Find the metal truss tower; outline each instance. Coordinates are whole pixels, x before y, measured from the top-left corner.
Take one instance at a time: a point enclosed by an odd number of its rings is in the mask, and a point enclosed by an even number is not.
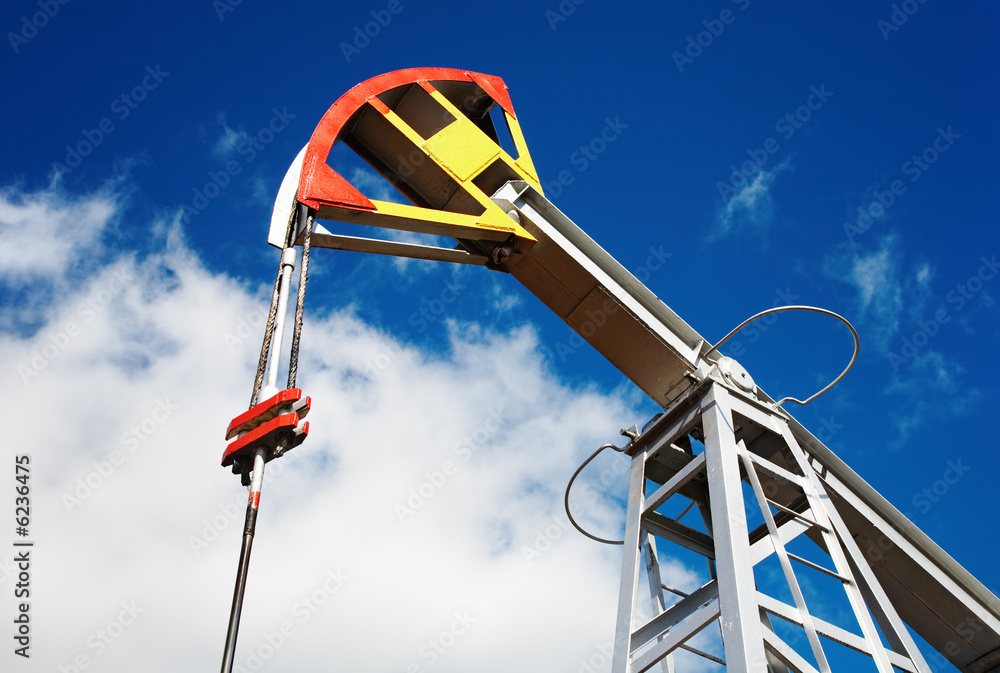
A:
[[[672,673],[682,652],[703,656],[728,670],[768,673],[858,670],[844,655],[859,657],[877,671],[931,672],[907,626],[964,673],[1000,672],[1000,601],[757,386],[741,365],[724,356],[545,198],[506,86],[499,77],[445,68],[417,68],[384,74],[355,86],[332,105],[285,175],[275,205],[268,242],[283,250],[250,409],[230,423],[223,462],[252,486],[223,672],[231,668],[264,465],[304,440],[309,399],[294,387],[310,248],[326,248],[474,265],[509,274],[537,297],[665,411],[641,432],[630,433],[631,468],[613,673],[637,673],[657,667]],[[333,145],[344,145],[396,188],[412,205],[369,199],[330,164]],[[663,584],[661,552],[707,558],[707,582],[689,594]],[[278,351],[297,246],[303,249],[287,386],[277,389]],[[453,237],[455,247],[414,244],[333,232],[318,221]],[[650,589],[649,603],[639,597],[643,569]]]
[[[784,413],[757,398],[745,374],[735,377],[717,367],[628,446],[631,463],[621,590],[615,644],[614,673],[642,673],[682,648],[716,661],[720,660],[687,644],[697,634],[717,621],[722,634],[727,670],[744,672],[793,671],[804,673],[832,670],[823,641],[839,643],[870,658],[880,673],[896,669],[912,673],[926,673],[930,670],[884,591],[878,583],[852,533],[833,505],[815,464],[797,442]],[[662,584],[656,539],[667,541],[708,559],[713,579],[688,595]],[[820,618],[807,603],[799,575],[819,572],[840,584],[851,609],[843,626]],[[776,558],[781,574],[778,583],[786,596],[776,596],[762,590],[757,568]],[[637,607],[643,556],[654,613],[639,626]],[[785,621],[785,632],[808,643],[814,663],[797,652],[773,627],[776,620]],[[788,547],[802,535],[809,539],[823,559],[818,562],[793,553]],[[695,528],[680,520],[694,506],[703,522]],[[680,517],[665,514],[678,499],[687,504]],[[747,520],[751,512],[763,518],[763,523],[749,531]],[[669,608],[664,592],[680,596]]]

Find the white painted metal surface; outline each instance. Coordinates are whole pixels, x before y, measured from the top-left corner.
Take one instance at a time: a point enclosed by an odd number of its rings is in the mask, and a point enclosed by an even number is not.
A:
[[[273,209],[268,236],[268,243],[280,250],[284,247],[287,229],[295,214],[297,206],[296,196],[304,159],[308,145],[302,148],[289,167],[280,185]]]
[[[831,640],[867,657],[880,673],[890,673],[894,668],[913,673],[929,673],[930,669],[864,559],[853,537],[829,502],[824,485],[789,429],[784,415],[728,382],[716,367],[693,390],[626,449],[633,457],[613,673],[642,673],[683,647],[717,662],[719,657],[688,647],[688,639],[709,627],[720,633],[727,670],[777,673],[787,671],[829,673],[835,668],[826,654]],[[646,555],[648,572],[658,574],[655,537],[705,555],[712,575],[701,588],[669,606],[654,582],[654,617],[636,629],[635,589],[641,558]],[[800,585],[819,572],[840,584],[851,609],[836,623],[817,617],[817,609],[836,596],[808,600]],[[706,533],[699,533],[658,510],[674,495],[711,514]],[[759,565],[774,555],[782,568],[777,582],[792,599],[791,603],[767,591],[776,584],[768,573],[758,574]],[[806,535],[827,560],[808,560],[786,549],[801,535]],[[808,648],[793,648],[781,633],[789,633],[789,627],[808,643]],[[752,502],[765,522],[751,531],[746,523]],[[699,534],[711,542],[698,548],[684,542]],[[683,490],[694,479],[701,479],[708,488]],[[671,458],[685,464],[683,468],[662,470]],[[774,629],[772,617],[785,623],[781,631]],[[649,483],[661,485],[645,497]],[[890,646],[884,646],[879,628]]]
[[[505,268],[655,401],[668,409],[689,391],[721,358],[701,336],[528,183],[511,180],[492,199],[509,212],[514,211],[538,242],[529,251],[511,258]],[[978,673],[1000,670],[1000,601],[784,410],[774,411],[772,399],[763,391],[741,389],[758,397],[763,427],[782,425],[786,441],[800,447],[833,506],[838,528],[856,550],[847,557],[855,572],[875,580],[877,596],[867,592],[862,599],[877,613],[887,602],[901,618],[960,670]],[[808,527],[793,518],[780,532],[796,536]],[[628,566],[622,587],[634,600],[633,565]],[[701,544],[695,536],[673,535],[690,549]],[[750,557],[761,552],[760,541],[751,546]],[[665,483],[675,473],[667,470],[659,483]]]

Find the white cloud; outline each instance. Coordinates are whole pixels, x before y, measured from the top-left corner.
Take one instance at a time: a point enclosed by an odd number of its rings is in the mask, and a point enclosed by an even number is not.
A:
[[[917,281],[920,285],[925,286],[929,283],[933,276],[933,272],[929,264],[925,262],[919,266],[916,272],[915,277]]]
[[[452,327],[447,355],[416,349],[366,324],[348,310],[334,308],[306,317],[299,383],[313,399],[310,438],[267,470],[236,662],[246,671],[252,650],[268,658],[261,670],[405,670],[413,663],[422,671],[509,671],[527,666],[569,673],[612,637],[622,551],[590,542],[566,526],[561,512],[564,483],[585,455],[637,418],[620,395],[569,388],[545,369],[531,328],[499,334],[469,323]],[[32,515],[32,663],[38,670],[69,666],[79,655],[102,671],[142,671],[213,670],[220,658],[233,587],[246,495],[237,478],[220,467],[224,426],[247,405],[269,287],[249,288],[205,268],[173,224],[155,223],[170,232],[165,245],[137,262],[134,254],[106,255],[91,275],[54,298],[36,317],[43,325],[32,336],[0,331],[0,359],[9,374],[0,401],[6,412],[4,463],[12,466],[15,453],[31,455]],[[7,220],[34,230],[64,216],[60,197],[49,192],[22,196],[8,191],[2,208]],[[597,531],[616,535],[624,517],[617,500],[603,498],[578,506],[578,518]],[[108,198],[91,196],[75,203],[94,203],[87,230],[100,233],[120,213]],[[689,570],[665,561],[667,583],[690,588]],[[76,254],[67,246],[47,268],[56,275]],[[13,582],[8,563],[0,568],[0,588]],[[10,478],[0,495],[12,503]],[[440,639],[453,626],[464,635]],[[434,653],[433,640],[451,645]]]
[[[925,317],[934,296],[933,280],[935,275],[933,267],[927,262],[907,263],[896,235],[890,235],[877,240],[878,249],[872,250],[845,243],[824,258],[824,272],[831,277],[853,287],[856,292],[857,312],[861,322],[858,326],[862,328],[862,341],[873,344],[877,351],[885,353],[905,325]]]
[[[46,190],[33,193],[24,193],[10,187],[0,190],[0,280],[14,286],[19,286],[41,280],[58,278],[83,256],[98,254],[101,234],[111,225],[117,196],[111,188],[81,198],[69,194],[55,184]]]
[[[260,175],[256,175],[251,178],[251,197],[257,202],[268,207],[272,208],[277,195],[277,186]]]
[[[878,252],[865,255],[858,255],[853,261],[851,272],[851,280],[858,288],[860,295],[861,310],[873,310],[882,316],[895,320],[898,314],[901,302],[900,292],[896,278],[897,272],[896,263],[889,245],[884,245]]]
[[[898,333],[900,318],[904,308],[904,284],[901,278],[900,255],[897,249],[895,238],[890,236],[881,240],[878,250],[870,252],[860,250],[853,246],[843,246],[835,253],[826,258],[825,267],[828,274],[854,287],[857,292],[858,311],[862,320],[866,321],[864,338],[873,341],[879,350],[884,350],[890,339]]]
[[[765,231],[773,216],[773,200],[771,194],[771,188],[778,174],[791,167],[787,161],[779,164],[772,170],[760,170],[753,179],[732,194],[720,208],[716,216],[716,227],[712,234],[712,239],[722,238],[741,229],[745,224],[760,232]]]
[[[394,186],[368,166],[353,166],[348,181],[369,199],[412,205]]]
[[[902,410],[892,414],[890,418],[896,429],[896,437],[891,444],[895,449],[903,446],[915,431],[930,419],[940,421],[950,418],[963,416],[971,412],[982,396],[979,390],[965,381],[965,370],[961,365],[935,350],[927,350],[919,353],[897,373],[890,384],[885,388],[885,392],[904,401],[897,407]]]
[[[239,131],[229,126],[224,113],[220,112],[217,117],[217,122],[222,129],[221,133],[212,145],[212,152],[216,155],[222,158],[230,158],[240,144],[248,139],[248,134],[244,131]]]
[[[918,324],[934,313],[932,281],[935,272],[927,261],[906,267],[895,235],[881,238],[877,251],[867,251],[846,243],[825,259],[825,271],[833,277],[854,287],[857,293],[857,309],[862,323],[858,325],[862,343],[872,343],[877,353],[887,356],[893,378],[883,391],[902,400],[889,419],[896,432],[890,445],[896,449],[906,443],[913,433],[930,418],[943,419],[967,414],[980,397],[978,389],[959,383],[965,374],[961,365],[935,350],[923,349],[913,355],[907,352],[907,326]]]
[[[520,297],[516,294],[510,291],[509,287],[499,283],[494,283],[490,290],[490,297],[493,308],[499,312],[506,312],[511,310],[521,304]]]

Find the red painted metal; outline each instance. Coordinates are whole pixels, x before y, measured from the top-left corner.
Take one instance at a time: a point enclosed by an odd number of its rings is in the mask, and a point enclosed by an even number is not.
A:
[[[296,402],[302,398],[302,389],[294,388],[280,391],[275,395],[259,403],[232,420],[226,432],[226,440],[231,439],[240,432],[249,430],[278,415],[279,407],[284,404]],[[305,406],[307,410],[311,405],[311,399],[307,397]]]
[[[300,443],[308,433],[309,423],[304,423],[301,429],[301,434],[296,432],[300,417],[294,412],[278,416],[248,432],[229,444],[223,453],[222,466],[229,466],[239,457],[243,455],[251,455],[254,449],[265,446],[269,451],[269,456],[282,440],[294,439],[296,444]]]
[[[316,210],[322,205],[332,205],[362,210],[375,210],[375,205],[326,163],[331,149],[346,123],[359,108],[378,95],[399,86],[426,81],[447,81],[472,82],[478,85],[508,113],[516,118],[506,85],[499,77],[457,69],[443,68],[411,68],[383,74],[356,85],[333,104],[318,124],[309,142],[304,160],[296,200]]]
[[[223,453],[222,466],[232,465],[237,458],[252,456],[254,449],[263,447],[269,450],[269,461],[280,443],[284,443],[287,450],[301,444],[308,432],[308,421],[299,429],[298,424],[308,413],[311,407],[311,398],[303,397],[301,389],[294,388],[281,391],[234,418],[229,425],[226,435],[227,440],[240,435],[237,439],[229,444]]]

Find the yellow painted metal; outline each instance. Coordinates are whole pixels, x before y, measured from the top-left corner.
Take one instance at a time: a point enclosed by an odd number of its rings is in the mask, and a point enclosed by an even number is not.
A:
[[[448,125],[429,139],[422,143],[422,147],[433,159],[453,176],[465,188],[472,177],[478,174],[503,152],[498,146],[470,121],[463,117]]]
[[[423,138],[415,131],[400,117],[390,109],[380,110],[381,112],[389,122],[399,130],[415,145],[420,146],[423,142]]]
[[[534,166],[529,154],[526,142],[517,119],[505,111],[504,115],[518,154],[515,164],[516,167],[529,183],[540,193],[544,194]]]
[[[464,115],[437,91],[433,90],[430,95],[455,117],[464,121],[488,143],[496,147],[498,156],[511,168],[527,181],[541,193],[542,188],[528,150],[526,142],[516,117],[503,110],[504,117],[518,153],[518,157],[511,157],[477,128],[465,119]]]
[[[482,240],[504,241],[511,235],[533,242],[534,237],[496,206],[478,216],[424,208],[403,204],[373,200],[376,211],[345,209],[336,218],[341,221],[435,235]]]
[[[507,179],[524,179],[540,192],[541,187],[517,119],[505,111],[504,115],[518,154],[512,157],[427,81],[418,84],[453,120],[425,139],[401,116],[377,99],[370,100],[371,105],[420,152],[446,172],[454,181],[458,189],[472,199],[451,198],[449,202],[463,202],[465,210],[469,210],[474,200],[482,209],[481,214],[476,215],[373,200],[376,211],[359,211],[345,208],[329,207],[321,209],[341,221],[472,240],[503,241],[512,235],[530,244],[536,239],[518,223],[505,214],[476,183],[478,177],[488,171],[501,174]],[[492,184],[496,180],[487,176],[486,182]]]

